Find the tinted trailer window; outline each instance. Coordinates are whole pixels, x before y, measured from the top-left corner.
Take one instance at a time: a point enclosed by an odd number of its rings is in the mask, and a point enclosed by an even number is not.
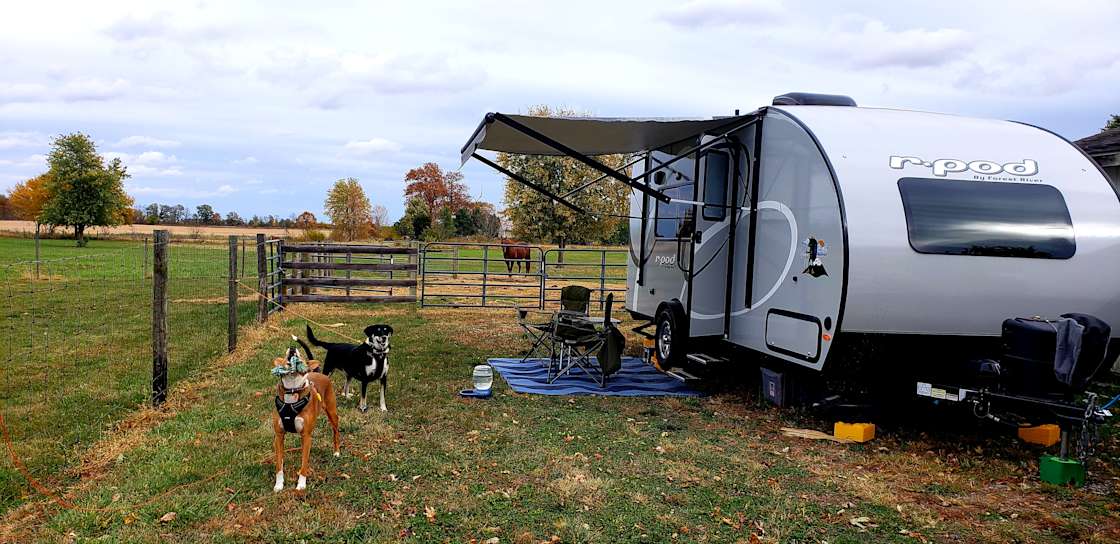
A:
[[[919,253],[938,254],[1065,259],[1074,256],[1076,246],[1070,216],[1062,194],[1054,186],[1034,184],[903,178],[898,183],[905,211],[910,245]]]

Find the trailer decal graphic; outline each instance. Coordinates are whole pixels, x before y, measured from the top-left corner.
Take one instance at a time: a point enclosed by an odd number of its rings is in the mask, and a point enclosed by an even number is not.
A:
[[[1004,173],[1022,177],[1034,176],[1040,171],[1036,160],[1030,159],[1024,159],[1019,162],[1010,162],[1002,164],[993,161],[983,160],[966,161],[958,159],[940,159],[928,161],[912,156],[890,156],[889,161],[889,168],[902,170],[908,165],[930,168],[934,176],[943,177],[950,173],[958,173],[968,171],[989,176]]]

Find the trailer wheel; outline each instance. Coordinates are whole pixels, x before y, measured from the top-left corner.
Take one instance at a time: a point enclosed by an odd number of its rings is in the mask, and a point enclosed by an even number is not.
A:
[[[661,307],[657,314],[656,321],[656,345],[658,360],[661,368],[665,369],[682,366],[685,356],[685,346],[687,339],[687,333],[684,329],[685,320],[683,314],[678,305],[672,304],[666,304]]]

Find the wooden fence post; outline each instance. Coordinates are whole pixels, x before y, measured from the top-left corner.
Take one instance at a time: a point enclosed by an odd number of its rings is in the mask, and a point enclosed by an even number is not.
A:
[[[238,312],[238,289],[237,285],[238,277],[238,236],[230,234],[229,239],[229,271],[228,294],[228,352],[233,352],[237,344]]]
[[[268,315],[266,291],[267,293],[267,274],[266,249],[265,233],[256,233],[257,251],[258,294],[258,322],[264,323]]]
[[[311,255],[305,252],[301,252],[298,260],[302,263],[309,263],[311,260]],[[311,294],[311,291],[308,285],[304,284],[299,287],[300,294],[305,295]],[[311,275],[311,270],[307,268],[300,269],[300,278],[309,278]]]
[[[153,367],[152,372],[152,403],[154,407],[158,407],[166,400],[168,371],[168,299],[167,295],[169,234],[168,230],[155,230],[153,272],[152,329]]]
[[[409,288],[409,296],[416,298],[417,291],[416,285],[417,275],[417,268],[419,263],[418,254],[419,256],[420,243],[416,242],[414,249],[417,251],[409,253],[408,258],[408,264],[411,265],[409,269],[409,280],[413,280]]]

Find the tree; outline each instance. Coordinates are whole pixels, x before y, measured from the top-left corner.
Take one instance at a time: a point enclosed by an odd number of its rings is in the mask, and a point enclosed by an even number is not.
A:
[[[157,203],[152,203],[145,207],[143,211],[144,215],[144,221],[145,223],[154,225],[159,223],[160,219],[160,205]]]
[[[215,222],[213,218],[215,213],[211,205],[203,204],[196,207],[196,220],[201,224],[212,224]]]
[[[1120,128],[1120,115],[1112,114],[1109,119],[1105,126],[1102,128],[1101,132],[1108,131],[1108,130]]]
[[[339,240],[348,241],[367,237],[372,219],[370,202],[356,178],[339,179],[328,193],[324,206],[325,213],[330,218],[333,225],[332,237]]]
[[[18,184],[11,189],[8,197],[12,215],[18,219],[38,222],[43,208],[49,197],[47,186],[48,174],[42,174]]]
[[[107,226],[121,223],[133,201],[124,191],[123,180],[130,176],[118,157],[106,164],[103,158],[96,153],[96,148],[91,138],[81,132],[57,137],[52,141],[52,149],[48,156],[49,173],[46,188],[50,196],[41,213],[40,220],[45,223],[73,227],[78,246],[86,246],[85,229],[89,226]]]
[[[406,186],[404,194],[406,199],[419,198],[425,203],[431,216],[438,217],[442,209],[447,207],[454,211],[466,206],[471,202],[466,187],[461,181],[463,177],[461,173],[452,171],[443,171],[436,163],[428,162],[417,168],[409,170],[405,176]]]
[[[421,238],[432,223],[432,219],[430,211],[425,201],[418,197],[414,197],[407,200],[404,214],[400,220],[394,225],[395,230],[403,236],[411,237],[415,239]]]
[[[232,211],[227,213],[225,220],[225,224],[233,226],[240,226],[245,224],[244,220],[235,212]]]
[[[0,194],[0,220],[10,219],[14,218],[14,212],[10,204],[10,200],[8,196]]]
[[[581,214],[551,200],[517,181],[507,178],[505,192],[506,211],[513,227],[513,235],[520,239],[556,243],[563,247],[568,243],[588,243],[602,241],[610,236],[628,208],[629,186],[608,179],[597,182],[566,199],[589,213]],[[564,194],[600,176],[600,172],[572,159],[563,157],[498,153],[497,162],[507,169],[541,185],[555,194]],[[553,110],[546,106],[539,106],[529,109],[530,116],[573,116],[576,112],[561,109]],[[618,155],[596,157],[606,166],[618,169],[624,165],[626,157]]]
[[[318,223],[316,216],[311,211],[304,211],[295,218],[294,227],[306,230],[315,228]]]

